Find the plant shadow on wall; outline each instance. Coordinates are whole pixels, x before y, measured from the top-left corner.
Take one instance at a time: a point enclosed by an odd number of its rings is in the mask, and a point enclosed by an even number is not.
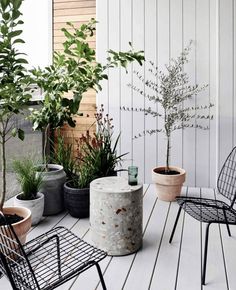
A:
[[[154,118],[162,118],[163,122],[163,128],[145,130],[133,138],[141,137],[147,134],[151,135],[157,133],[164,133],[166,138],[166,162],[165,166],[156,167],[152,171],[152,176],[153,180],[156,184],[158,197],[163,200],[169,201],[174,200],[180,193],[186,174],[184,169],[172,166],[170,166],[171,140],[172,134],[174,131],[189,128],[194,128],[206,130],[210,127],[200,124],[199,120],[206,120],[210,121],[213,117],[209,112],[213,104],[185,106],[185,101],[190,100],[200,92],[204,90],[208,85],[199,86],[198,84],[192,85],[189,82],[189,77],[184,70],[184,66],[188,61],[188,56],[191,49],[192,41],[190,43],[176,59],[171,59],[169,63],[165,65],[165,71],[162,71],[151,62],[149,71],[157,81],[148,80],[143,77],[139,72],[135,71],[136,76],[149,90],[153,91],[153,94],[146,93],[144,89],[141,89],[129,83],[130,87],[141,95],[146,99],[160,106],[162,110],[155,110],[150,107],[144,108],[133,108],[123,107],[120,109],[128,111],[142,112],[146,115],[150,115]]]

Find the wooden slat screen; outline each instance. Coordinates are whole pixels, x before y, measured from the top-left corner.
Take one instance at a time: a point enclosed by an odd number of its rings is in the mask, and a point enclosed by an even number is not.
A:
[[[64,42],[65,38],[61,28],[66,27],[66,22],[71,22],[78,27],[84,23],[86,23],[92,18],[96,18],[96,0],[53,0],[53,47],[54,51],[62,51],[62,43]],[[82,117],[76,117],[77,124],[75,129],[73,129],[68,126],[63,126],[62,132],[67,142],[75,144],[74,139],[77,138],[88,129],[91,128],[91,131],[95,131],[96,127],[94,123],[94,116],[96,104],[96,93],[92,90],[85,93],[82,100],[79,111],[85,115]],[[95,36],[88,41],[92,48],[95,48],[96,45]]]

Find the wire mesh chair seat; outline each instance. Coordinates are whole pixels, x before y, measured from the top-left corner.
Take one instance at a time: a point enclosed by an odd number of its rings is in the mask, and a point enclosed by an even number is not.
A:
[[[202,284],[205,285],[206,271],[207,256],[208,246],[209,228],[211,224],[216,223],[221,224],[225,224],[227,228],[228,235],[231,236],[229,225],[236,225],[236,211],[234,208],[236,197],[236,147],[234,147],[228,156],[225,161],[218,177],[217,184],[217,188],[219,193],[223,195],[228,201],[228,203],[220,200],[204,198],[191,197],[179,197],[176,199],[178,204],[179,204],[179,208],[173,228],[169,241],[171,243],[174,235],[181,211],[183,210],[198,221],[206,223],[205,245],[204,252],[203,262],[202,277]]]
[[[176,200],[180,207],[182,207],[184,210],[186,212],[198,221],[208,223],[236,224],[236,211],[232,208],[226,203],[222,201],[204,198],[186,197],[180,197],[182,198],[177,198]]]
[[[31,290],[36,289],[47,290],[55,288],[83,272],[92,266],[96,266],[103,289],[106,289],[105,283],[103,279],[101,270],[98,263],[108,255],[103,251],[96,248],[79,238],[69,230],[63,227],[57,227],[37,237],[23,246],[20,244],[18,239],[13,236],[9,237],[7,232],[7,237],[0,230],[0,256],[1,254],[0,270],[7,275],[12,285],[13,289],[27,289]]]

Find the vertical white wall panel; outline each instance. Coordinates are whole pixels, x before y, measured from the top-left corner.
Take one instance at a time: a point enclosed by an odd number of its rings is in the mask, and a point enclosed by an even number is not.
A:
[[[185,71],[189,76],[189,80],[191,84],[195,84],[196,80],[196,0],[183,0],[183,48],[190,44],[189,43],[190,40],[193,40],[193,44],[192,49],[189,56],[190,61],[185,65]],[[193,186],[197,185],[196,184],[196,132],[194,129],[184,129],[183,132],[182,146],[183,150],[183,167],[186,171],[187,184],[191,184]],[[195,96],[190,100],[186,100],[183,105],[186,107],[195,105]]]
[[[132,21],[133,19],[132,28],[132,42],[135,49],[140,50],[144,50],[145,46],[145,11],[147,2],[144,0],[140,0],[138,4],[136,0],[133,0],[133,10]],[[139,179],[144,180],[145,167],[146,167],[144,156],[145,148],[145,141],[146,136],[143,136],[134,140],[133,141],[133,157],[132,164],[139,166]],[[133,114],[133,134],[137,134],[144,131],[145,129],[144,117],[144,113],[140,112]],[[145,100],[136,92],[134,92],[133,97],[133,106],[138,107],[145,107]],[[133,70],[139,72],[143,75],[145,72],[143,65],[142,67],[137,63],[133,63]],[[133,80],[133,85],[138,86],[144,90],[144,85],[140,83],[140,82],[134,75]]]
[[[120,139],[120,154],[129,153],[123,159],[122,167],[127,169],[130,164],[131,166],[133,155],[132,147],[133,137],[133,115],[131,112],[121,111],[120,109],[120,127],[119,129],[121,134]],[[130,49],[129,42],[132,41],[132,22],[133,24],[132,15],[132,6],[133,0],[120,0],[120,48],[122,51],[126,51]],[[128,72],[126,73],[124,69],[120,69],[120,74],[121,78],[120,83],[120,105],[127,107],[132,107],[133,101],[133,92],[131,88],[126,85],[131,84],[133,77],[132,70],[132,66],[127,67]],[[127,176],[126,172],[122,173]]]
[[[175,58],[179,56],[180,51],[182,51],[183,47],[183,1],[181,0],[171,0],[170,3],[169,11],[170,15],[169,17],[170,25],[169,30],[170,28],[170,37],[169,42],[170,50],[169,55],[170,53],[170,58]],[[182,137],[183,138],[182,130],[178,130],[174,132],[173,132],[172,136],[171,145],[171,164],[177,166],[182,167],[183,165]]]
[[[219,65],[220,69],[219,82],[219,164],[221,165],[233,145],[233,82],[233,12],[233,1],[226,1],[220,0],[220,4],[219,31],[219,39],[220,43],[219,52]]]
[[[209,0],[196,0],[196,82],[201,86],[207,84],[209,85],[210,80],[209,73],[210,69],[209,56],[209,42],[210,38],[209,31]],[[200,186],[208,185],[209,175],[209,130],[204,130],[196,129],[196,183]],[[199,93],[196,97],[196,105],[198,106],[205,105],[209,104],[209,87],[203,91]],[[208,120],[196,120],[196,123],[203,126],[208,126]],[[207,109],[199,112],[197,109],[196,113],[208,113]]]
[[[147,5],[146,1],[145,10],[145,56],[147,61],[145,64],[145,76],[151,80],[155,83],[157,82],[157,78],[149,73],[150,65],[149,61],[153,61],[156,65],[157,63],[157,19],[156,15],[157,11],[157,4],[156,0],[150,0]],[[144,154],[145,164],[145,180],[150,180],[150,168],[154,168],[156,166],[157,152],[157,134],[151,135],[145,135],[145,150]],[[147,115],[145,118],[145,130],[153,129],[157,129],[157,124],[151,115]],[[151,108],[156,111],[157,105],[153,102],[152,102],[145,98],[145,108]],[[146,94],[151,95],[155,95],[154,91],[146,86],[144,89]],[[140,95],[139,98],[143,98]]]
[[[97,36],[97,52],[98,60],[104,60],[108,47],[119,50],[126,50],[131,39],[136,50],[144,49],[147,61],[151,60],[162,69],[172,56],[176,58],[192,38],[193,44],[189,57],[189,63],[185,65],[185,70],[189,75],[191,84],[209,84],[208,88],[198,96],[194,96],[193,100],[184,102],[183,106],[207,104],[211,102],[216,105],[208,112],[214,116],[213,122],[203,122],[211,128],[207,131],[188,129],[174,133],[171,141],[172,149],[171,164],[181,166],[187,170],[187,184],[193,186],[215,186],[216,174],[229,151],[235,143],[236,138],[235,114],[236,110],[235,91],[236,93],[235,74],[236,61],[235,54],[236,24],[234,19],[236,11],[236,4],[234,0],[118,0],[97,0],[97,18],[99,22]],[[162,118],[154,119],[141,113],[120,111],[120,106],[147,107],[156,108],[142,97],[126,86],[130,82],[149,93],[150,89],[138,82],[132,72],[137,69],[144,75],[145,79],[151,79],[147,62],[143,68],[135,64],[129,67],[127,76],[123,71],[118,69],[109,74],[108,89],[103,91],[102,99],[110,109],[116,120],[116,133],[122,132],[120,147],[120,152],[130,152],[128,161],[123,164],[126,168],[131,162],[139,166],[141,182],[151,182],[151,170],[153,166],[165,164],[166,144],[165,137],[161,134],[133,139],[134,135],[146,129],[159,128],[164,124]],[[97,100],[101,103],[101,93]],[[159,105],[157,109],[161,113]]]

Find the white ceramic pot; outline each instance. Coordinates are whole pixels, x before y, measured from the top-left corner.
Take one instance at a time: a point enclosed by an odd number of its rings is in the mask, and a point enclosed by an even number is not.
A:
[[[12,215],[16,214],[19,216],[23,217],[24,219],[16,223],[12,224],[13,227],[15,232],[17,235],[21,243],[24,244],[26,240],[26,236],[28,232],[31,227],[31,211],[28,209],[24,207],[4,207],[3,209],[3,213],[6,214],[12,214]],[[0,228],[1,230],[1,226]]]
[[[44,209],[44,194],[39,192],[37,194],[37,198],[33,200],[25,200],[19,199],[19,197],[22,193],[19,194],[15,196],[14,201],[14,206],[21,206],[27,208],[31,211],[32,217],[32,225],[35,225],[39,223],[42,217]]]
[[[156,188],[157,194],[159,199],[165,201],[173,201],[177,198],[176,197],[180,195],[183,183],[185,182],[186,174],[185,170],[181,168],[172,166],[170,166],[170,170],[176,171],[180,173],[178,174],[168,175],[159,173],[159,172],[163,172],[165,169],[165,167],[157,167],[152,170],[152,179],[155,184],[156,184]]]

